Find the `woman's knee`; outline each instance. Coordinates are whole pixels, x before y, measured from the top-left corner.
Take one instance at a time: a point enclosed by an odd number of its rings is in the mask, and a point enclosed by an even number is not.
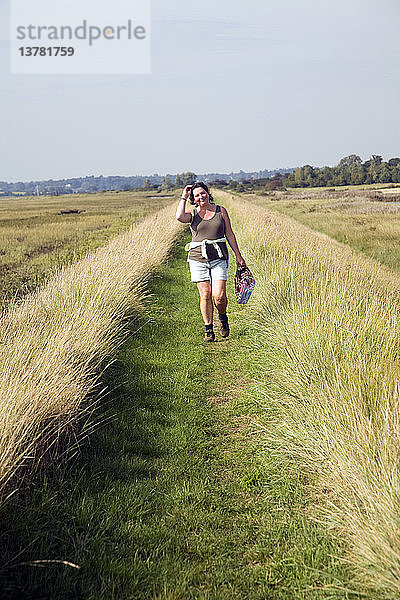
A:
[[[206,285],[202,286],[199,286],[198,288],[200,296],[201,299],[206,301],[211,300],[212,296],[211,286],[207,286]]]
[[[219,291],[218,293],[214,294],[214,300],[216,304],[223,304],[227,302],[227,296],[225,291]]]
[[[212,298],[211,292],[203,292],[201,293],[200,294],[200,299],[203,301],[211,302]]]

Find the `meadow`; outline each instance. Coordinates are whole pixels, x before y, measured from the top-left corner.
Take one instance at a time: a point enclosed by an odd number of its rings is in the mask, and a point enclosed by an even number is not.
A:
[[[0,530],[4,545],[0,547],[0,589],[7,589],[7,600],[40,598],[62,600],[80,598],[90,600],[176,600],[263,600],[267,598],[317,600],[329,593],[331,600],[358,599],[358,595],[331,587],[348,580],[348,568],[337,559],[344,551],[326,530],[308,518],[309,500],[299,477],[282,473],[282,469],[259,455],[259,439],[253,423],[258,410],[251,392],[251,355],[244,307],[236,306],[230,289],[230,317],[234,335],[228,340],[217,339],[216,344],[202,344],[203,331],[195,287],[190,284],[185,252],[186,236],[175,245],[168,261],[155,270],[147,285],[152,299],[141,319],[129,323],[130,334],[100,381],[108,391],[96,413],[104,424],[80,443],[79,451],[46,471],[45,485],[32,484],[3,508]]]
[[[265,415],[261,423],[264,434],[265,453],[271,454],[289,470],[302,471],[316,500],[316,519],[348,541],[348,559],[355,569],[354,587],[361,586],[389,598],[397,598],[400,591],[398,510],[400,423],[398,388],[400,348],[399,295],[400,275],[323,234],[315,232],[286,216],[243,202],[241,206],[232,198],[240,238],[250,255],[259,283],[254,319],[257,359],[259,366],[258,400],[264,405]],[[301,211],[300,202],[290,209]]]
[[[137,192],[106,192],[96,194],[10,198],[0,198],[0,309],[4,308],[11,299],[20,298],[44,282],[50,273],[54,272],[62,265],[68,264],[104,243],[133,223],[140,221],[148,214],[162,208],[171,202],[172,198]]]
[[[291,189],[284,192],[270,192],[264,196],[250,195],[242,195],[249,200],[272,211],[288,215],[307,226],[326,234],[340,242],[344,243],[389,267],[398,270],[400,269],[400,247],[398,242],[400,235],[400,188],[386,187],[381,188],[375,186],[357,186],[335,190],[323,188]]]
[[[160,235],[160,247],[153,224],[159,216],[144,217],[169,202],[170,198],[151,198],[139,193],[126,192],[67,197],[46,198],[2,199],[0,206],[0,225],[2,249],[2,275],[0,283],[4,291],[2,298],[1,337],[2,350],[1,361],[2,380],[1,405],[2,424],[0,458],[0,484],[2,491],[21,465],[28,465],[34,470],[65,429],[75,430],[75,423],[86,413],[82,403],[95,386],[101,365],[105,364],[122,335],[121,321],[128,310],[132,316],[139,309],[143,280],[157,261],[157,254],[162,259],[173,238],[173,229],[167,227],[168,242]],[[18,486],[17,480],[13,480],[12,486]]]
[[[94,231],[99,248],[78,259],[82,248],[90,242],[90,228],[78,239],[76,259],[55,273],[47,269],[45,284],[6,310],[2,322],[2,427],[0,461],[2,484],[13,485],[14,494],[2,509],[4,515],[0,578],[9,591],[7,598],[168,599],[280,599],[396,599],[400,592],[398,513],[400,423],[398,379],[400,347],[397,201],[377,201],[368,189],[342,191],[296,190],[264,196],[234,195],[215,190],[216,201],[227,207],[242,250],[258,281],[249,306],[237,307],[230,292],[232,337],[206,348],[201,343],[201,320],[182,251],[184,229],[173,220],[174,206],[167,207],[124,232],[113,235],[112,224]],[[18,466],[41,462],[44,441],[79,421],[83,414],[90,426],[92,416],[86,402],[105,385],[110,389],[103,427],[84,440],[72,466],[57,467],[33,477],[34,486],[18,492]],[[163,241],[153,224],[163,223]],[[374,219],[374,229],[360,218]]]

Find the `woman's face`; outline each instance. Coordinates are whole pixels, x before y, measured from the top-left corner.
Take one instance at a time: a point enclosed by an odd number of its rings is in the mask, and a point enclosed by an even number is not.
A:
[[[207,204],[208,202],[209,197],[206,191],[201,187],[196,187],[193,191],[194,202],[200,206]]]

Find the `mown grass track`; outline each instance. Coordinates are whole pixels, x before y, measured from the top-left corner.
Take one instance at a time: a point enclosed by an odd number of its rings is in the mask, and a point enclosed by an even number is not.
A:
[[[302,482],[280,471],[264,456],[260,459],[255,424],[258,409],[247,390],[256,364],[251,350],[249,324],[231,297],[232,338],[209,346],[202,343],[202,327],[196,288],[190,284],[181,243],[172,259],[157,272],[150,285],[154,296],[150,322],[133,325],[131,338],[123,345],[116,362],[107,374],[107,383],[113,391],[108,397],[106,417],[114,418],[86,441],[73,461],[53,469],[42,486],[35,486],[9,501],[2,518],[3,557],[0,583],[4,598],[45,600],[210,599],[220,600],[345,598],[356,597],[330,587],[346,580],[346,574],[335,557],[341,552],[329,536],[306,518],[308,500],[302,489]],[[35,560],[64,560],[80,566],[79,570],[61,563],[25,564]]]

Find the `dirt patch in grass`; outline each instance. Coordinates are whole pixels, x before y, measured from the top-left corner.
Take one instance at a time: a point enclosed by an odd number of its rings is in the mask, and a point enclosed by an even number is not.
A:
[[[215,395],[207,398],[208,402],[209,402],[213,405],[219,406],[229,402],[233,400],[234,396],[233,395],[221,394],[217,394]]]

